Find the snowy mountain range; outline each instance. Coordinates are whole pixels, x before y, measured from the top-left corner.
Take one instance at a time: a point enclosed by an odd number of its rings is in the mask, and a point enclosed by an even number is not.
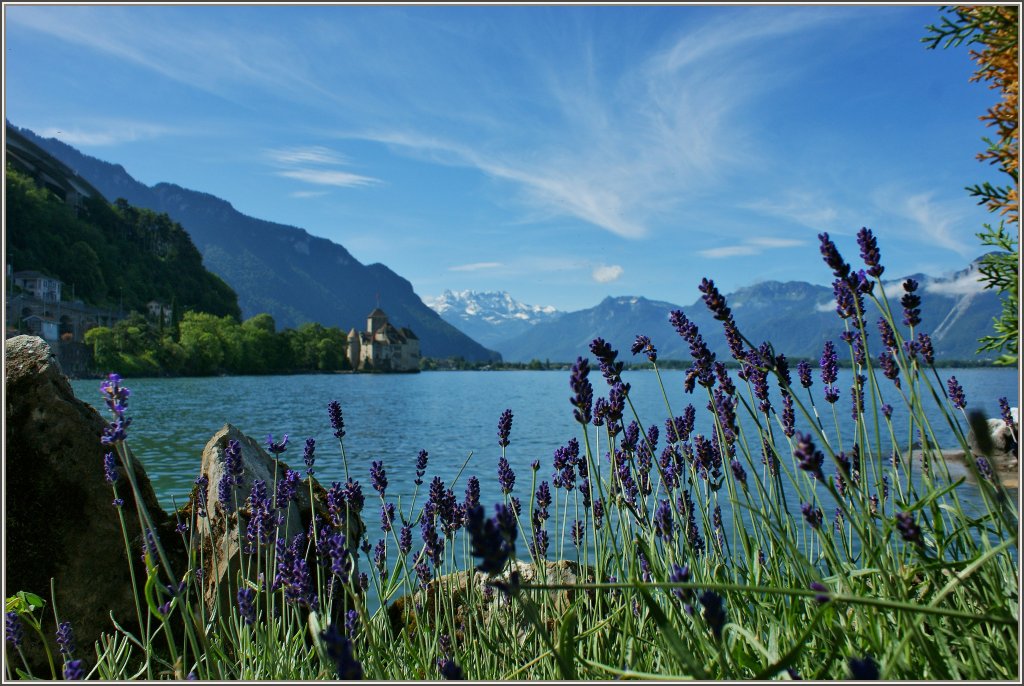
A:
[[[480,292],[469,290],[456,291],[446,290],[440,296],[423,298],[425,304],[440,315],[443,319],[486,347],[492,347],[490,342],[503,342],[521,335],[537,324],[552,321],[564,314],[551,306],[529,305],[517,301],[507,292]]]
[[[500,352],[505,360],[525,362],[532,359],[571,362],[578,356],[590,357],[589,342],[600,335],[620,351],[620,359],[630,360],[629,349],[637,334],[647,334],[658,348],[661,359],[689,359],[688,347],[667,321],[670,311],[680,309],[698,326],[710,347],[723,359],[730,357],[720,323],[715,321],[699,298],[689,307],[635,296],[608,297],[594,307],[574,312],[559,312],[553,308],[520,304],[508,293],[445,292],[442,296],[426,301],[443,319],[486,346]],[[742,332],[753,342],[769,341],[788,357],[817,359],[826,340],[837,343],[844,326],[836,314],[832,288],[799,281],[763,281],[725,295]],[[994,360],[992,352],[977,356],[978,338],[988,333],[1001,308],[997,293],[983,288],[976,260],[963,270],[939,277],[920,274],[885,281],[884,288],[891,309],[900,320],[904,278],[914,278],[920,285],[922,324],[917,330],[931,334],[937,359],[964,361]],[[869,303],[865,319],[869,324],[869,345],[877,345],[877,309]]]

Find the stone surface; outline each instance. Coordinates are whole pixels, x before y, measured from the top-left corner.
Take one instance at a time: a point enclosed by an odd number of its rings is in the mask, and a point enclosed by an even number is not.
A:
[[[5,598],[23,590],[35,593],[48,601],[42,615],[45,635],[52,637],[55,628],[51,600],[51,577],[55,580],[55,596],[60,618],[71,622],[76,636],[77,656],[90,665],[95,661],[93,645],[102,632],[114,632],[110,612],[128,629],[138,632],[127,553],[112,490],[104,480],[103,457],[107,451],[99,441],[106,421],[93,407],[77,399],[49,347],[40,337],[18,336],[5,341],[5,494],[6,498],[5,561]],[[137,463],[135,473],[143,501],[157,525],[164,544],[174,546],[173,523],[160,508],[143,466]],[[141,538],[135,502],[122,467],[118,487],[137,573],[142,580],[139,559]],[[35,669],[46,663],[40,645],[26,629],[26,649]],[[168,550],[174,559],[183,571],[182,550]],[[48,675],[48,669],[37,674]]]
[[[987,423],[988,433],[991,439],[992,453],[990,457],[996,470],[1005,471],[1016,470],[1018,463],[1018,445],[1013,432],[1001,418],[988,418]],[[975,432],[972,428],[967,437],[968,448],[976,455],[984,455]]]
[[[207,499],[209,516],[196,519],[193,547],[197,559],[202,559],[204,571],[204,599],[211,610],[216,603],[217,585],[230,581],[229,588],[234,589],[240,556],[239,529],[244,539],[249,517],[247,500],[256,479],[266,482],[268,494],[273,494],[275,478],[282,479],[289,466],[285,461],[272,458],[259,443],[232,425],[227,424],[211,437],[203,451],[200,473],[206,475],[209,480]],[[317,481],[313,480],[313,507],[303,468],[300,472],[303,476],[295,501],[291,503],[285,517],[285,533],[289,541],[299,532],[308,533],[313,510],[326,517],[326,492]],[[236,489],[238,512],[227,514],[218,500],[218,485],[225,472],[224,452],[231,440],[237,440],[240,446],[242,469],[241,484]],[[347,537],[351,549],[355,549],[365,528],[359,517],[352,517]],[[190,516],[197,508],[198,492],[194,488],[185,515]],[[231,594],[222,593],[222,602],[230,600]]]
[[[387,609],[392,630],[397,634],[403,631],[413,631],[421,624],[428,626],[439,611],[439,606],[451,609],[457,627],[475,613],[478,623],[490,624],[495,621],[506,625],[509,617],[505,595],[500,591],[491,588],[493,594],[486,600],[485,590],[489,581],[507,582],[514,571],[518,572],[521,584],[543,583],[560,584],[591,583],[594,579],[593,569],[586,567],[581,571],[577,563],[567,560],[547,562],[541,580],[538,567],[532,563],[517,560],[495,579],[471,570],[447,575],[431,581],[426,590],[414,592],[411,602],[407,596],[398,597]],[[575,591],[571,590],[548,591],[547,597],[533,593],[530,598],[539,603],[551,602],[553,611],[546,613],[549,622],[557,620],[575,599]],[[528,630],[527,624],[521,623],[515,626],[505,626],[511,635],[521,635]],[[456,640],[462,640],[461,632],[457,630]]]

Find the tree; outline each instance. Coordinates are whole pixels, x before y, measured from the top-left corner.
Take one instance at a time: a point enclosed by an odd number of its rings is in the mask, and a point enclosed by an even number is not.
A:
[[[923,40],[931,50],[942,44],[946,48],[963,44],[980,46],[980,50],[971,50],[970,54],[979,66],[970,80],[992,82],[990,87],[1001,91],[1002,99],[980,118],[996,128],[998,140],[983,139],[988,146],[977,158],[996,166],[1009,177],[1011,184],[996,187],[988,182],[971,186],[966,189],[992,212],[997,212],[1003,217],[996,228],[987,223],[977,235],[983,245],[1001,250],[982,257],[980,269],[987,287],[996,289],[1003,297],[1001,315],[994,322],[994,334],[981,337],[979,352],[989,350],[1002,352],[997,364],[1013,365],[1017,363],[1019,352],[1019,100],[1018,7],[1013,5],[995,6],[959,6],[945,9],[941,25],[927,27],[929,35]]]

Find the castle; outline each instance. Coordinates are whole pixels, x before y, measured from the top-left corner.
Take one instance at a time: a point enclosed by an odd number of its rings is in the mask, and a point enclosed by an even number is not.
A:
[[[386,314],[378,306],[367,317],[366,331],[360,332],[353,327],[348,336],[348,347],[347,356],[352,369],[369,371],[409,372],[418,371],[421,357],[419,340],[411,330],[405,327],[397,328],[390,323]]]

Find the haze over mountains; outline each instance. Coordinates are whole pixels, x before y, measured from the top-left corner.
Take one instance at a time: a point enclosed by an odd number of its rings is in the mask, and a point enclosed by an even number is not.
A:
[[[630,360],[629,349],[638,334],[650,336],[662,359],[689,360],[689,347],[667,321],[670,311],[680,309],[697,324],[706,341],[721,359],[730,357],[720,323],[714,320],[701,299],[687,306],[635,296],[609,297],[594,307],[574,312],[545,311],[542,316],[534,315],[538,308],[518,303],[507,293],[449,293],[427,302],[449,322],[502,353],[505,360],[526,362],[534,359],[564,362],[591,356],[588,343],[600,335],[620,351],[620,359]],[[826,339],[838,344],[844,323],[837,317],[831,288],[798,281],[765,281],[725,295],[743,335],[756,344],[769,340],[777,350],[792,358],[818,358]],[[965,270],[943,277],[909,274],[920,283],[923,325],[917,330],[930,332],[938,360],[970,361],[995,358],[991,353],[980,358],[976,353],[979,336],[988,331],[1000,308],[998,295],[981,287],[976,261]],[[902,318],[901,298],[903,277],[884,283],[891,310]],[[876,308],[868,306],[869,344],[878,342]],[[502,303],[505,309],[496,312],[493,303]],[[836,346],[844,355],[845,345]]]
[[[249,217],[235,210],[227,200],[165,182],[149,187],[131,177],[122,166],[93,158],[58,140],[41,138],[26,128],[17,131],[93,184],[110,202],[120,197],[137,206],[165,213],[184,227],[203,256],[205,267],[222,278],[236,291],[244,319],[264,311],[274,317],[277,328],[294,327],[309,321],[344,329],[364,329],[367,315],[379,302],[394,324],[411,328],[420,339],[423,356],[432,357],[460,356],[472,361],[499,360],[499,356],[440,318],[414,292],[410,283],[382,264],[363,265],[342,246],[297,228]]]

